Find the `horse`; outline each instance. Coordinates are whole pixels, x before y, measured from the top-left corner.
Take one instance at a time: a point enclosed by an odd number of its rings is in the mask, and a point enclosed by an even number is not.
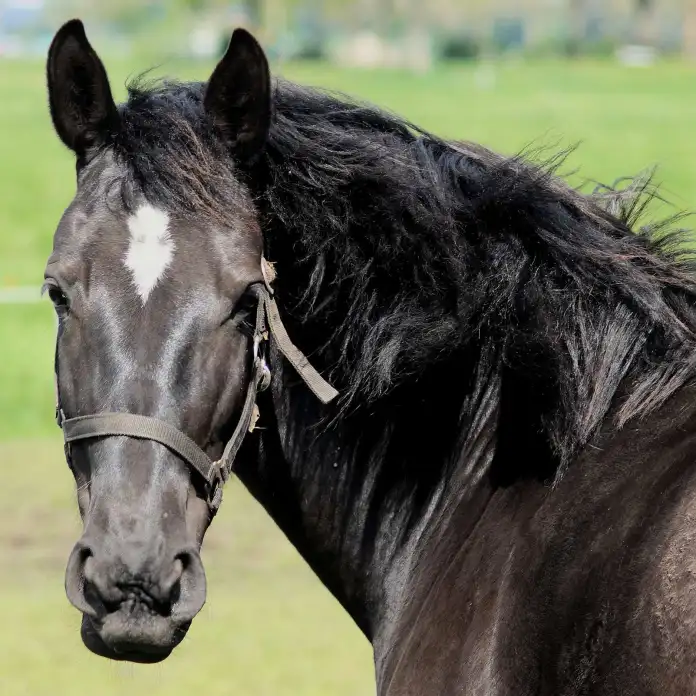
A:
[[[49,49],[47,73],[50,112],[57,135],[76,157],[77,192],[58,225],[44,283],[58,316],[56,351],[57,410],[84,528],[66,566],[66,594],[82,615],[81,639],[90,651],[113,660],[157,663],[172,654],[205,601],[205,572],[199,555],[203,538],[222,501],[223,484],[233,473],[258,501],[372,644],[378,695],[664,696],[696,692],[696,466],[696,271],[679,218],[645,224],[645,207],[658,193],[646,176],[584,192],[568,185],[558,172],[564,153],[541,162],[527,154],[506,157],[474,144],[446,141],[393,114],[338,94],[271,78],[265,52],[250,33],[238,28],[207,83],[131,80],[127,102],[115,105],[106,71],[78,19],[60,28]]]

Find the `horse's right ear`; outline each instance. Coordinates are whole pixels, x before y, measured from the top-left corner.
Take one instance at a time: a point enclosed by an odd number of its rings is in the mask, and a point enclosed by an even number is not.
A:
[[[82,21],[72,19],[57,32],[49,50],[47,66],[47,79],[51,117],[57,133],[63,142],[80,157],[91,148],[103,144],[117,128],[119,119],[117,108],[113,99],[106,71],[101,61],[87,39]]]

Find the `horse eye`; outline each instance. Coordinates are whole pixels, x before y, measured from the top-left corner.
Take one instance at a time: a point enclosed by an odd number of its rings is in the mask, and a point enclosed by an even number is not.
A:
[[[257,303],[257,299],[251,293],[245,292],[242,296],[238,301],[235,307],[235,314],[239,314],[248,313],[255,309]]]
[[[49,285],[46,289],[50,299],[57,310],[64,310],[68,308],[68,299],[65,293],[56,285]]]
[[[236,321],[237,326],[245,335],[252,335],[254,326],[251,320],[252,311],[254,312],[258,301],[256,297],[250,293],[246,292],[237,302],[233,312],[233,316]]]

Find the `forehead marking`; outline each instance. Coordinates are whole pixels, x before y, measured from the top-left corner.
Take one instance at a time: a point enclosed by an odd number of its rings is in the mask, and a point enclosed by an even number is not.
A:
[[[124,261],[125,265],[131,272],[136,289],[143,303],[147,301],[150,293],[164,273],[171,261],[174,250],[174,243],[169,232],[169,217],[167,213],[148,204],[144,204],[128,219],[128,226],[130,233],[129,246]]]

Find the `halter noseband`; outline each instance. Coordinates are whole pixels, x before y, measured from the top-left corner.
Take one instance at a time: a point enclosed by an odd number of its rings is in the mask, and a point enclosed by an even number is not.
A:
[[[256,284],[255,289],[258,299],[253,337],[253,359],[252,374],[238,423],[219,460],[214,461],[187,435],[175,427],[159,419],[129,413],[109,412],[66,419],[61,406],[56,375],[56,419],[64,434],[66,460],[72,468],[71,443],[83,440],[121,436],[154,441],[164,445],[180,457],[204,479],[207,489],[207,501],[212,513],[216,513],[222,500],[222,489],[232,473],[235,458],[247,432],[253,431],[257,416],[256,395],[270,386],[271,374],[265,359],[263,348],[272,334],[279,350],[293,366],[313,393],[326,405],[339,394],[317,371],[303,354],[291,341],[281,321],[269,279],[270,272],[266,261],[262,258],[263,283]]]

